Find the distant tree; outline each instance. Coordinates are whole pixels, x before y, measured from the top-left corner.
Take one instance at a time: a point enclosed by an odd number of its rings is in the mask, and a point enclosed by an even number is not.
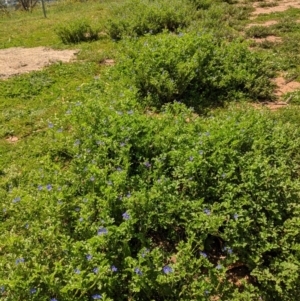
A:
[[[32,11],[33,7],[37,4],[38,0],[19,0],[19,2],[24,10],[28,11]]]

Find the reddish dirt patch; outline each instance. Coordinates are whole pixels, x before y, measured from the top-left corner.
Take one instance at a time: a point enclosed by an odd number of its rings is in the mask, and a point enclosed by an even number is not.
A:
[[[6,137],[6,141],[10,143],[16,143],[19,139],[19,138],[15,136],[11,136],[7,138]]]
[[[278,21],[274,20],[270,20],[264,23],[252,23],[247,25],[246,28],[249,28],[255,26],[261,26],[268,27],[274,25],[278,23]]]
[[[282,12],[290,8],[300,8],[300,2],[297,0],[287,0],[285,1],[280,1],[277,6],[265,7],[259,7],[259,3],[261,2],[254,2],[253,6],[255,9],[255,10],[252,14],[254,17],[261,14],[267,14],[277,12]],[[269,2],[274,2],[272,1],[266,1]]]
[[[276,94],[279,98],[280,97],[284,94],[288,93],[289,92],[296,91],[294,90],[300,89],[300,83],[295,81],[289,81],[287,82],[282,76],[280,77],[279,77],[274,80],[278,88],[277,87]]]
[[[261,43],[267,41],[267,42],[278,43],[282,42],[282,38],[272,35],[269,36],[265,37],[267,38],[256,38],[250,39],[256,42],[257,43]]]
[[[44,47],[37,47],[35,48],[12,48],[4,49],[0,50],[0,79],[5,79],[12,76],[33,71],[39,70],[46,66],[59,61],[64,62],[68,62],[74,59],[76,54],[78,53],[78,50],[56,50]]]

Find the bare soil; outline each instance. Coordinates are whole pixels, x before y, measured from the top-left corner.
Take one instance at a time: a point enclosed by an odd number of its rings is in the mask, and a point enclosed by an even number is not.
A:
[[[295,8],[300,8],[300,4],[299,0],[282,0],[284,1],[279,1],[277,6],[267,7],[259,7],[259,3],[261,2],[254,2],[253,6],[255,9],[255,10],[252,14],[254,18],[258,15],[263,14],[267,14],[277,12],[282,12],[292,7]],[[274,2],[269,0],[265,2]]]
[[[49,48],[44,47],[26,48],[14,47],[16,48],[0,49],[0,79],[5,79],[15,75],[39,70],[51,64],[59,61],[63,62],[67,62],[71,61],[75,59],[78,52],[78,50],[56,50]]]

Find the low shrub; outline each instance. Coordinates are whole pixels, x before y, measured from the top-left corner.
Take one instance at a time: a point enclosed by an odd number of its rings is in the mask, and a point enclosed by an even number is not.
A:
[[[171,3],[167,0],[129,0],[117,5],[113,6],[112,12],[113,17],[107,22],[107,31],[111,38],[117,40],[125,36],[142,36],[148,33],[155,34],[167,30],[175,33],[180,28],[188,27],[195,15],[194,7],[186,1],[179,0],[175,0]]]
[[[17,183],[10,183],[2,193],[1,206],[0,292],[3,300],[62,300],[66,301],[109,300],[119,301],[176,300],[239,300],[288,301],[300,293],[298,284],[300,280],[299,259],[299,162],[300,133],[298,127],[269,117],[267,112],[248,109],[244,111],[230,111],[205,118],[198,117],[181,104],[168,105],[160,115],[140,114],[133,102],[126,99],[131,92],[125,90],[123,95],[74,105],[69,112],[76,135],[73,141],[65,129],[61,129],[59,124],[51,124],[49,138],[52,144],[49,155],[40,160],[40,168]]]
[[[127,78],[128,85],[136,88],[142,100],[146,106],[153,106],[159,108],[164,104],[175,100],[184,102],[198,109],[210,105],[217,105],[227,100],[239,100],[245,98],[255,100],[268,99],[272,98],[273,87],[269,79],[274,75],[266,58],[249,50],[247,45],[238,40],[229,43],[218,39],[210,34],[190,32],[192,33],[168,34],[162,34],[158,36],[149,36],[144,39],[124,42],[118,65],[111,69],[110,74],[114,80]]]
[[[56,32],[57,34],[64,44],[78,44],[76,43],[84,42],[93,41],[98,39],[98,31],[90,26],[88,21],[84,20],[77,20],[68,24],[63,24],[57,27]]]

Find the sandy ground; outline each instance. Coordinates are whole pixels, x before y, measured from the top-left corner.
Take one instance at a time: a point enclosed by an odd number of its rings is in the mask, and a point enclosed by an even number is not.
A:
[[[22,48],[19,47],[15,48],[1,49],[0,52],[0,79],[5,79],[12,76],[33,71],[39,70],[46,66],[59,61],[64,62],[68,62],[75,59],[78,52],[78,50],[56,50],[44,47],[26,48]]]

